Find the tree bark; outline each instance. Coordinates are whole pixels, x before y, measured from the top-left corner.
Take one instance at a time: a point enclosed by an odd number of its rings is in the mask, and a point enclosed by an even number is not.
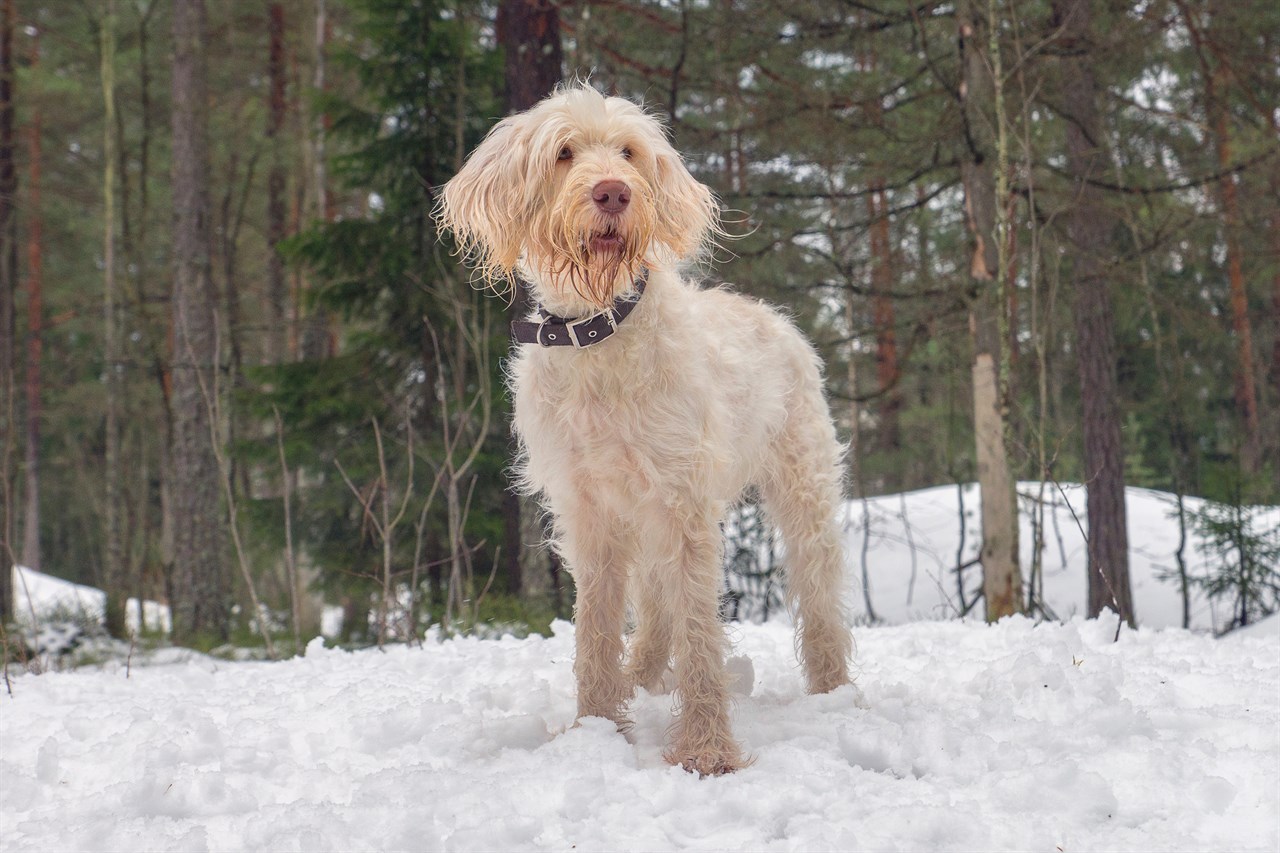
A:
[[[269,34],[268,67],[269,93],[267,132],[267,144],[270,150],[271,165],[268,177],[267,219],[266,236],[268,248],[267,269],[267,287],[268,329],[265,342],[264,362],[268,364],[284,363],[287,351],[287,325],[286,308],[288,297],[284,265],[278,247],[286,234],[286,196],[287,188],[283,132],[286,118],[286,77],[284,44],[285,20],[283,3],[273,1],[269,10]]]
[[[505,100],[508,113],[526,110],[548,95],[562,77],[562,51],[558,5],[550,0],[502,0],[498,11],[496,25],[499,42],[505,49]]]
[[[1280,207],[1274,207],[1270,215],[1269,231],[1273,261],[1271,305],[1273,333],[1273,342],[1269,378],[1272,389],[1273,412],[1280,414]],[[1271,185],[1273,198],[1280,197],[1280,175],[1273,177]],[[1280,434],[1280,422],[1277,422],[1273,434],[1273,443]]]
[[[104,207],[103,230],[104,297],[103,308],[106,411],[104,437],[105,457],[104,556],[105,628],[112,637],[123,637],[126,632],[125,604],[128,594],[123,556],[121,443],[120,412],[123,391],[118,288],[115,258],[116,131],[114,66],[115,60],[115,1],[108,0],[100,24],[100,73],[104,107],[103,148],[103,193]]]
[[[189,641],[203,635],[225,640],[229,630],[229,588],[218,494],[219,470],[212,444],[214,437],[211,415],[218,355],[215,304],[212,281],[208,147],[206,46],[208,38],[204,0],[175,0],[173,7],[172,116],[173,253],[172,323],[173,327],[171,493],[174,531],[172,578],[173,633],[175,640]]]
[[[140,136],[137,141],[136,206],[130,206],[130,173],[126,151],[124,122],[117,121],[120,157],[121,191],[121,244],[132,284],[132,293],[138,304],[136,315],[143,326],[142,339],[150,374],[159,396],[161,421],[156,463],[144,452],[135,482],[141,484],[134,498],[134,523],[140,534],[136,539],[125,539],[142,544],[139,549],[127,548],[125,558],[133,597],[138,602],[139,630],[144,632],[148,629],[142,605],[158,579],[148,570],[153,568],[151,544],[157,544],[161,566],[170,564],[172,551],[172,520],[169,516],[168,483],[165,475],[172,434],[172,415],[168,393],[169,361],[166,339],[167,324],[148,309],[148,304],[162,301],[157,294],[152,292],[151,254],[148,250],[150,229],[152,162],[151,153],[154,119],[151,62],[151,26],[160,0],[148,0],[145,4],[135,6],[136,21],[138,98],[136,112],[140,125]],[[158,505],[151,487],[151,470],[158,471],[160,483]]]
[[[1019,554],[1016,485],[1010,469],[1006,440],[1006,407],[1001,379],[1002,345],[1000,315],[1005,309],[1000,294],[1004,270],[997,231],[997,196],[993,161],[997,158],[996,122],[993,116],[996,91],[990,63],[988,22],[972,0],[967,0],[958,7],[963,80],[961,90],[967,144],[962,155],[961,176],[965,191],[966,221],[973,243],[970,271],[972,294],[970,324],[974,345],[972,371],[976,464],[981,493],[983,591],[988,621],[1024,610]]]
[[[1224,173],[1218,184],[1226,238],[1228,277],[1233,330],[1236,338],[1237,366],[1235,381],[1235,402],[1242,428],[1241,465],[1245,472],[1256,472],[1260,466],[1261,448],[1257,387],[1253,358],[1253,344],[1240,241],[1241,220],[1236,176],[1229,172],[1232,155],[1225,105],[1216,104],[1212,124],[1219,167]]]
[[[0,622],[8,620],[13,613],[12,562],[18,557],[13,551],[14,518],[12,509],[14,482],[12,463],[15,430],[16,362],[15,334],[16,330],[17,249],[16,242],[15,200],[17,183],[13,159],[14,149],[13,31],[16,23],[13,0],[0,0],[0,433],[0,485],[3,516],[0,520]]]
[[[1088,537],[1088,613],[1092,618],[1109,606],[1131,625],[1136,624],[1129,578],[1121,415],[1116,394],[1113,321],[1106,262],[1113,219],[1096,184],[1105,168],[1101,123],[1096,104],[1091,0],[1054,0],[1054,23],[1060,30],[1062,105],[1066,127],[1067,172],[1071,177],[1071,204],[1064,216],[1074,290],[1075,350],[1079,372],[1084,442],[1084,478],[1087,495]]]
[[[496,21],[498,40],[505,50],[504,71],[506,112],[510,114],[528,109],[550,93],[562,78],[562,51],[558,6],[548,0],[501,0]],[[557,557],[548,550],[545,557],[531,553],[524,545],[526,520],[541,518],[534,501],[520,496],[510,484],[501,504],[504,526],[504,560],[510,594],[543,596],[558,584]],[[518,288],[507,310],[508,321],[521,318],[531,309],[527,294],[523,288]],[[508,458],[513,459],[518,450],[513,437],[509,442]],[[542,539],[540,530],[531,531],[534,542]],[[544,559],[550,559],[552,564],[547,566]]]
[[[870,281],[872,316],[876,345],[876,360],[879,397],[878,402],[878,446],[892,458],[901,445],[899,425],[902,397],[898,384],[900,376],[896,335],[895,307],[890,292],[893,287],[893,271],[890,227],[883,162],[874,160],[869,166],[866,201],[870,258]],[[884,106],[880,95],[877,91],[865,101],[864,108],[868,124],[884,131]],[[878,63],[877,53],[868,47],[859,57],[860,66],[865,73],[874,74]],[[864,12],[860,17],[864,26],[869,16]]]
[[[896,322],[893,300],[889,294],[893,285],[892,253],[884,181],[881,177],[872,180],[867,199],[870,229],[872,311],[876,340],[876,358],[878,386],[882,393],[879,405],[879,442],[882,450],[892,453],[901,448],[899,423],[902,404],[902,395],[898,385],[900,374],[895,326]]]
[[[1227,103],[1230,76],[1228,67],[1220,56],[1210,62],[1200,29],[1184,4],[1183,12],[1203,69],[1205,105],[1219,170],[1218,193],[1223,222],[1232,324],[1236,344],[1237,362],[1234,387],[1235,404],[1242,431],[1240,464],[1246,473],[1258,472],[1261,460],[1261,441],[1256,374],[1253,357],[1252,325],[1250,321],[1240,239],[1241,223],[1237,178],[1231,167],[1233,157]],[[1209,42],[1221,40],[1212,33],[1220,13],[1219,2],[1209,2]]]
[[[25,368],[26,424],[24,471],[25,497],[23,556],[23,564],[37,571],[41,570],[40,531],[40,480],[39,475],[42,386],[41,376],[43,333],[43,244],[41,202],[42,164],[41,155],[42,114],[39,102],[35,100],[29,126],[29,155],[27,247],[28,266],[26,283],[27,307],[26,364]],[[31,41],[30,68],[38,66],[40,49],[39,31],[35,30]]]
[[[333,195],[329,188],[327,166],[327,137],[332,121],[328,113],[323,113],[314,129],[312,145],[315,214],[320,221],[327,223],[334,220],[336,213]],[[336,345],[327,309],[320,305],[313,305],[310,314],[301,322],[300,343],[301,356],[304,360],[315,361],[331,358],[335,354]],[[327,0],[317,0],[315,22],[315,64],[313,84],[315,92],[326,92],[328,87],[327,68],[327,47],[331,34],[331,23],[328,15]]]

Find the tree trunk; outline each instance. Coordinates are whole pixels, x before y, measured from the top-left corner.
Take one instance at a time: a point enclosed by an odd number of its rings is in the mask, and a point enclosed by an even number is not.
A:
[[[151,153],[154,119],[150,50],[152,22],[160,0],[147,0],[146,4],[133,7],[136,14],[138,97],[136,112],[142,129],[137,144],[136,207],[130,208],[129,171],[124,141],[125,131],[123,122],[117,122],[120,154],[121,194],[121,242],[132,283],[132,292],[138,303],[137,315],[144,327],[142,342],[160,401],[160,442],[146,441],[139,443],[141,463],[135,481],[141,485],[135,498],[135,519],[140,547],[125,555],[129,582],[138,605],[139,631],[144,632],[148,629],[141,606],[149,594],[158,597],[152,554],[157,550],[161,567],[172,565],[172,520],[169,516],[168,456],[172,443],[172,415],[169,397],[169,360],[167,343],[162,337],[169,325],[145,307],[150,303],[161,301],[160,294],[152,292],[151,254],[147,249],[149,244],[152,167]],[[151,485],[152,470],[156,471],[160,482],[158,506]],[[153,463],[150,452],[157,453]]]
[[[1273,263],[1271,304],[1272,308],[1273,343],[1269,376],[1272,389],[1272,403],[1274,412],[1280,413],[1280,207],[1273,207],[1270,217],[1269,226]],[[1272,179],[1273,198],[1280,197],[1280,174]],[[1280,436],[1280,423],[1276,423],[1273,433],[1273,442]]]
[[[315,214],[323,222],[332,222],[336,213],[333,196],[329,189],[327,169],[327,136],[332,120],[328,114],[324,112],[315,128],[312,147]],[[313,305],[310,313],[301,324],[300,349],[303,360],[324,360],[333,356],[336,349],[328,311],[322,305]],[[313,83],[315,92],[324,92],[328,89],[326,54],[331,32],[331,25],[325,0],[317,0],[315,23],[315,63]]]
[[[1090,0],[1054,0],[1054,24],[1061,28],[1062,106],[1065,114],[1067,170],[1072,179],[1070,197],[1074,201],[1065,214],[1067,243],[1071,250],[1071,276],[1074,286],[1075,351],[1078,364],[1083,413],[1084,477],[1087,494],[1088,538],[1088,613],[1092,618],[1109,606],[1131,625],[1136,624],[1129,579],[1121,416],[1116,394],[1113,322],[1106,263],[1112,220],[1095,183],[1105,169],[1101,124],[1096,105]]]
[[[505,52],[505,100],[508,113],[520,112],[531,107],[551,92],[562,76],[562,57],[558,5],[550,0],[501,0],[496,23],[498,39]]]
[[[125,604],[129,595],[125,576],[121,512],[123,508],[120,458],[121,448],[120,409],[122,398],[122,360],[119,315],[119,296],[115,265],[115,169],[117,164],[114,67],[115,59],[115,1],[108,0],[100,26],[100,72],[104,106],[103,149],[103,191],[104,207],[103,230],[104,296],[103,309],[106,413],[105,418],[105,479],[104,556],[105,628],[112,637],[125,637]]]
[[[1259,472],[1262,460],[1262,433],[1252,336],[1240,234],[1242,223],[1238,194],[1237,176],[1232,168],[1232,148],[1229,124],[1228,103],[1231,72],[1227,62],[1221,54],[1223,44],[1230,41],[1231,36],[1225,32],[1215,33],[1224,12],[1218,0],[1207,3],[1207,32],[1184,1],[1178,3],[1198,58],[1203,77],[1205,110],[1221,177],[1218,181],[1218,198],[1223,221],[1232,328],[1236,343],[1236,363],[1234,398],[1242,434],[1240,464],[1246,475]],[[1273,130],[1277,127],[1274,112],[1267,110],[1267,118]]]
[[[1252,333],[1243,268],[1240,234],[1241,226],[1237,177],[1231,169],[1232,153],[1226,101],[1227,97],[1228,73],[1225,64],[1220,60],[1205,74],[1205,97],[1219,170],[1222,174],[1218,182],[1218,192],[1223,218],[1232,325],[1236,340],[1237,360],[1234,395],[1243,435],[1240,464],[1247,474],[1259,471],[1261,457],[1261,442],[1256,375],[1254,367]]]
[[[229,580],[225,567],[223,533],[218,495],[219,471],[212,444],[214,436],[211,414],[218,356],[211,259],[206,66],[207,23],[203,0],[175,0],[173,7],[172,118],[173,260],[172,323],[173,327],[171,493],[173,520],[173,633],[175,640],[188,641],[202,635],[225,640],[229,629]]]
[[[40,492],[39,463],[42,386],[41,376],[43,333],[43,245],[41,203],[41,149],[42,115],[38,100],[34,104],[29,126],[28,240],[27,303],[26,369],[25,386],[26,395],[25,484],[25,508],[23,524],[23,564],[37,571],[41,570],[40,531]],[[36,68],[39,60],[39,31],[35,30],[31,41],[30,68]]]
[[[0,485],[3,516],[0,520],[0,622],[7,621],[13,613],[12,562],[17,556],[13,551],[14,518],[12,513],[14,481],[12,458],[15,438],[16,350],[15,345],[16,317],[17,257],[14,201],[17,187],[13,158],[15,140],[13,94],[14,69],[12,52],[15,23],[13,0],[0,0],[0,433]]]
[[[562,79],[562,52],[558,6],[548,0],[501,0],[496,23],[498,40],[505,50],[505,106],[508,114],[526,110],[548,95]],[[502,503],[504,527],[503,552],[509,594],[544,597],[557,581],[556,565],[547,565],[547,558],[553,561],[557,558],[545,548],[546,553],[527,553],[524,519],[541,519],[534,501],[519,495],[510,484]],[[524,288],[518,288],[507,310],[508,320],[521,319],[531,308]],[[539,522],[526,541],[539,542],[546,536]],[[514,459],[518,447],[513,437],[509,442],[508,458]]]
[[[877,178],[872,181],[867,200],[870,228],[872,310],[876,341],[877,386],[882,393],[879,403],[879,433],[881,449],[891,454],[901,448],[899,417],[902,405],[902,396],[898,384],[900,370],[896,340],[894,304],[889,294],[893,284],[892,256],[887,205],[883,179]]]
[[[273,1],[269,10],[269,35],[268,68],[269,92],[267,140],[271,161],[268,184],[266,239],[268,247],[267,270],[267,288],[268,328],[265,341],[264,363],[277,364],[286,362],[287,344],[287,326],[286,307],[288,298],[284,265],[279,250],[279,244],[286,236],[286,174],[283,132],[286,118],[286,77],[284,45],[285,21],[283,3]]]
[[[1003,340],[1000,317],[1005,308],[1001,293],[1005,272],[997,227],[997,195],[993,162],[997,157],[997,122],[992,116],[997,94],[992,73],[988,26],[973,0],[967,0],[958,7],[963,77],[961,93],[968,143],[961,164],[966,220],[973,242],[970,272],[973,301],[970,311],[970,323],[974,346],[972,373],[977,475],[981,490],[983,592],[989,622],[1024,609],[1018,543],[1019,534],[1015,484],[1008,461],[1005,392],[1001,378]]]
[[[899,425],[902,397],[898,385],[900,371],[896,338],[894,302],[889,294],[893,285],[892,254],[883,162],[874,160],[869,166],[866,201],[870,258],[870,283],[873,327],[876,341],[876,360],[879,397],[878,403],[878,446],[894,460],[901,445]],[[877,91],[863,103],[868,124],[884,131],[884,106],[880,95]],[[875,51],[869,48],[858,58],[863,73],[874,74],[877,68],[878,58]],[[861,24],[866,25],[869,16],[865,12],[860,15]]]
[[[1273,338],[1268,375],[1271,397],[1269,425],[1266,429],[1270,437],[1269,451],[1275,469],[1280,469],[1280,206],[1273,203],[1270,207],[1268,222],[1272,263],[1271,268],[1271,325]],[[1273,31],[1263,38],[1264,50],[1263,55],[1270,57],[1273,65],[1280,64],[1280,34]],[[1269,169],[1269,189],[1273,200],[1280,197],[1280,164],[1273,160]],[[1268,110],[1266,118],[1274,139],[1280,137],[1280,121],[1275,110]]]
[[[1272,204],[1269,216],[1268,229],[1271,246],[1272,265],[1271,288],[1271,320],[1273,340],[1269,371],[1269,381],[1271,388],[1271,451],[1274,455],[1274,465],[1280,469],[1280,205]],[[1272,199],[1280,198],[1280,165],[1272,163],[1269,184]],[[1274,111],[1267,117],[1274,137],[1280,137],[1280,123]]]

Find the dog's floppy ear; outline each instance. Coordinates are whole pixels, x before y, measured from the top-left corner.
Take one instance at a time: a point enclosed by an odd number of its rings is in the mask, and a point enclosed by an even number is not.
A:
[[[461,169],[444,187],[434,215],[441,228],[454,232],[460,252],[476,265],[477,270],[490,284],[506,286],[511,282],[522,248],[523,229],[516,226],[526,215],[528,200],[525,191],[525,176],[528,143],[521,116],[511,116],[499,122],[470,156]]]
[[[690,259],[705,246],[711,237],[722,233],[719,223],[719,204],[710,189],[696,180],[689,172],[678,153],[665,142],[656,150],[655,183],[656,196],[661,200],[657,207],[659,241],[665,244],[681,259]]]

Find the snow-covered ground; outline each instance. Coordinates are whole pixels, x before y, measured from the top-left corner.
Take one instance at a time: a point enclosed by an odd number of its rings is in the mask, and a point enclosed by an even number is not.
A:
[[[267,850],[271,851],[510,850],[1276,850],[1280,842],[1280,631],[1270,619],[1257,633],[1218,640],[1178,629],[1127,631],[1113,644],[1114,621],[1034,624],[1020,617],[991,626],[953,621],[862,629],[858,634],[858,684],[824,696],[804,696],[785,624],[735,626],[736,651],[755,667],[751,694],[736,701],[733,724],[756,762],[732,776],[700,780],[661,762],[670,697],[640,696],[632,744],[598,719],[573,729],[572,627],[557,622],[553,638],[451,641],[352,653],[310,646],[305,657],[274,663],[229,663],[200,658],[173,665],[18,677],[12,699],[0,698],[0,850],[13,851]]]
[[[1180,624],[1180,604],[1153,575],[1176,545],[1159,496],[1130,491],[1135,597],[1144,628],[1116,633],[1115,619],[1080,620],[1085,580],[1073,521],[1046,554],[1047,592],[1063,623],[1014,618],[992,626],[947,618],[958,529],[954,487],[874,501],[867,563],[876,615],[897,625],[857,629],[857,685],[817,698],[804,695],[786,622],[732,625],[737,671],[752,672],[733,709],[734,727],[756,762],[732,776],[700,780],[661,762],[671,697],[639,695],[631,741],[596,719],[573,728],[572,625],[558,621],[553,638],[428,640],[424,646],[345,652],[311,643],[305,657],[272,663],[232,663],[183,652],[184,659],[13,677],[10,696],[0,696],[0,851],[122,850],[1097,850],[1280,850],[1280,616],[1215,640],[1212,612],[1202,600],[1196,606],[1198,632],[1152,626]],[[860,575],[860,533],[850,528],[853,575]]]

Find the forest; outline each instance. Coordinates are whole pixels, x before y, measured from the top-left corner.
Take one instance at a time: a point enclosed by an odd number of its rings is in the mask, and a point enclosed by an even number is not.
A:
[[[0,623],[14,615],[13,563],[105,590],[105,630],[127,639],[129,599],[168,603],[173,642],[207,649],[232,641],[288,653],[317,635],[323,607],[341,606],[343,642],[371,645],[496,622],[540,630],[573,608],[572,578],[547,550],[537,505],[511,491],[510,403],[503,384],[509,321],[530,306],[484,291],[432,217],[439,191],[495,122],[573,79],[642,103],[665,123],[693,174],[721,199],[728,236],[694,274],[783,306],[822,352],[831,409],[848,452],[847,496],[857,500],[944,484],[982,484],[980,565],[984,613],[1043,614],[1037,564],[1018,557],[1019,491],[1080,482],[1088,490],[1089,613],[1110,607],[1130,622],[1125,486],[1168,492],[1182,532],[1197,528],[1222,545],[1222,575],[1176,579],[1234,597],[1237,626],[1280,608],[1280,530],[1259,527],[1254,510],[1280,501],[1280,5],[1262,0],[635,0],[22,0],[0,0],[0,546]],[[1184,512],[1182,497],[1205,498],[1202,510]]]

